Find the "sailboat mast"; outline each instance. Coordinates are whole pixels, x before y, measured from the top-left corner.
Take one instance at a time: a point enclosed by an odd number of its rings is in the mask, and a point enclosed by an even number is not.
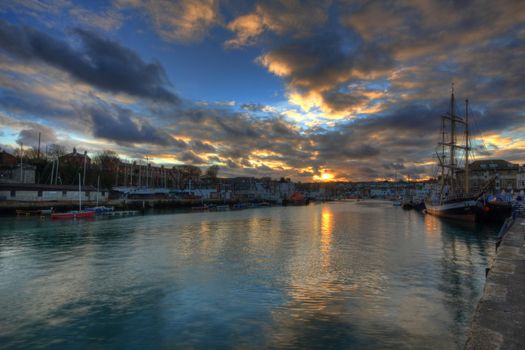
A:
[[[53,185],[54,174],[55,168],[55,160],[53,160],[52,163],[51,175],[50,184]]]
[[[450,128],[451,132],[450,137],[450,160],[451,178],[452,180],[455,176],[455,126],[456,120],[454,106],[454,88],[452,84],[451,103],[450,109],[451,111],[451,124]]]
[[[79,182],[79,211],[81,211],[81,176],[79,172],[78,176]]]
[[[468,121],[469,123],[468,114],[468,108],[469,102],[467,98],[465,101],[465,194],[468,195],[469,191],[469,132]]]
[[[441,167],[441,191],[443,190],[445,182],[445,162],[444,164],[445,158],[445,119],[446,118],[442,117],[442,123],[441,127],[442,139],[441,146],[442,144],[442,151],[440,163]]]
[[[100,175],[98,175],[97,180],[97,193],[96,202],[96,206],[98,206],[99,201],[100,185]]]

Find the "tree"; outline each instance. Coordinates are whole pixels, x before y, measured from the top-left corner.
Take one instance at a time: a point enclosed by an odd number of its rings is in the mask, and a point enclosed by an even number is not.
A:
[[[108,170],[112,171],[116,169],[120,163],[120,159],[117,153],[113,151],[109,150],[104,150],[94,156],[93,161],[94,165],[98,167],[101,170]]]
[[[115,182],[121,161],[117,153],[113,151],[109,150],[105,150],[95,155],[92,161],[93,163],[93,169],[98,176],[100,176],[100,184],[101,188],[110,188]]]
[[[219,167],[218,165],[212,165],[206,170],[205,175],[207,177],[212,178],[210,179],[215,179],[218,177]]]
[[[52,144],[48,146],[47,151],[47,156],[53,158],[61,157],[65,155],[67,152],[65,146],[57,144]]]
[[[190,165],[180,165],[172,167],[177,173],[177,182],[179,188],[185,188],[191,179],[192,184],[198,183],[202,172],[200,168]]]

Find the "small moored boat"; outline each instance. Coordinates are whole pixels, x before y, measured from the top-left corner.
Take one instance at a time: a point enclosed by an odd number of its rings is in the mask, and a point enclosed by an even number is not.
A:
[[[64,213],[51,213],[51,219],[85,219],[94,218],[96,214],[96,211],[90,210],[82,210],[81,191],[81,183],[80,172],[79,174],[79,210],[77,211],[71,211]]]
[[[93,211],[69,211],[71,212],[61,213],[52,213],[51,215],[51,219],[85,219],[94,218],[97,212]]]
[[[97,213],[95,214],[103,214],[107,213],[112,212],[114,211],[114,207],[96,206],[94,207],[86,207],[85,210],[88,211],[93,211]]]

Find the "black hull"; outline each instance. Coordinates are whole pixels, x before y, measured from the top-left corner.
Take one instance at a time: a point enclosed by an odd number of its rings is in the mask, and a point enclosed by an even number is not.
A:
[[[470,200],[464,201],[457,201],[450,203],[445,203],[441,205],[433,205],[426,202],[426,212],[431,215],[451,219],[465,221],[469,221],[473,222],[479,219],[480,208],[476,201]]]
[[[511,203],[499,202],[488,202],[481,208],[479,216],[480,220],[487,221],[496,221],[498,222],[503,221],[512,215],[512,207]]]

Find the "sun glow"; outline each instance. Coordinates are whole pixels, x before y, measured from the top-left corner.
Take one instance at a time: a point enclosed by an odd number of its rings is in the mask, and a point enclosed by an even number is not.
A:
[[[329,173],[322,173],[320,176],[316,175],[313,176],[313,179],[316,181],[327,181],[325,182],[331,181],[334,179],[334,175]]]

